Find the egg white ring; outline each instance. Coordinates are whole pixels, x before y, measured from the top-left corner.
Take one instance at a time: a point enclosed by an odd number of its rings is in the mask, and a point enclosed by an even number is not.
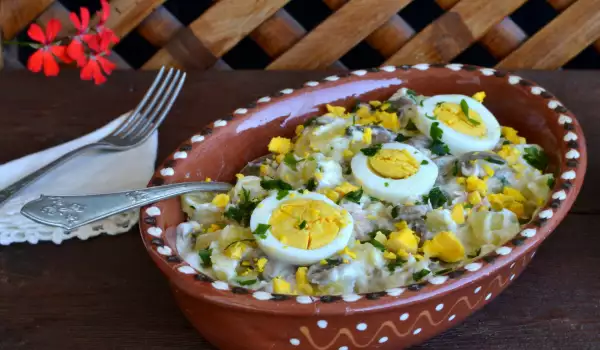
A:
[[[273,211],[286,202],[291,200],[304,199],[319,200],[341,211],[345,212],[345,218],[347,225],[341,228],[336,237],[326,245],[317,249],[301,249],[284,244],[273,235],[270,228],[266,231],[266,238],[256,237],[256,242],[263,252],[269,257],[295,265],[310,265],[316,263],[333,255],[339,251],[345,248],[350,240],[353,230],[354,221],[351,215],[325,196],[318,193],[311,192],[304,194],[291,190],[289,195],[278,201],[276,192],[263,199],[251,215],[250,224],[250,228],[254,232],[259,224],[269,224]],[[295,194],[293,198],[289,197],[293,193]]]
[[[352,173],[357,181],[363,188],[366,193],[383,200],[393,203],[401,203],[407,200],[412,200],[428,193],[433,187],[437,178],[439,170],[436,164],[424,154],[412,146],[402,143],[395,142],[383,144],[381,149],[396,149],[401,150],[406,149],[415,159],[420,164],[419,169],[415,174],[407,178],[401,179],[395,179],[383,177],[372,171],[368,164],[369,157],[360,152],[355,155],[351,162]],[[424,160],[428,164],[421,164]],[[387,182],[388,186],[384,186]]]
[[[438,126],[443,132],[441,141],[448,145],[452,155],[459,155],[474,151],[488,151],[493,149],[499,141],[501,134],[501,127],[494,115],[481,103],[469,96],[456,94],[450,94],[446,95],[436,95],[424,100],[422,106],[418,106],[418,112],[414,122],[416,127],[424,134],[431,138],[430,133],[431,127],[434,122],[439,122]],[[433,120],[425,116],[426,114],[432,116],[437,103],[442,102],[447,102],[460,104],[463,99],[466,101],[470,109],[478,113],[486,127],[486,134],[482,137],[471,136],[457,131],[437,119]]]

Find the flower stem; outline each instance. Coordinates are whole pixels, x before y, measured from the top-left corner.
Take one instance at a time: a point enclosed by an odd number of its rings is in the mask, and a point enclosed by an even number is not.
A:
[[[30,46],[36,43],[31,42],[27,42],[13,41],[2,41],[2,44],[5,45],[11,45],[26,46]]]

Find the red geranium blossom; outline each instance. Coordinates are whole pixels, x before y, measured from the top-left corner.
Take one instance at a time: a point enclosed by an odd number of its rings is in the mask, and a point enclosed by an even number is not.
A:
[[[71,12],[69,16],[71,21],[78,32],[72,39],[67,48],[67,53],[69,57],[76,61],[78,66],[83,66],[86,60],[84,42],[88,41],[91,36],[88,32],[89,30],[90,14],[88,9],[84,7],[80,7],[80,16],[79,18],[75,12]]]
[[[47,25],[45,32],[38,24],[34,23],[29,27],[28,32],[29,37],[35,41],[39,42],[42,46],[34,53],[29,58],[27,64],[27,68],[31,71],[36,73],[41,71],[43,67],[45,76],[56,76],[59,72],[59,67],[56,58],[58,58],[68,63],[69,59],[65,54],[65,47],[57,44],[53,42],[61,28],[61,23],[56,19],[50,19]]]
[[[110,15],[110,5],[107,0],[100,0],[101,4],[101,9],[98,13],[100,19],[98,24],[96,28],[98,33],[104,36],[108,39],[109,44],[114,43],[115,44],[119,42],[118,36],[110,29],[105,26],[106,23]]]
[[[92,51],[87,61],[83,66],[80,76],[82,80],[94,80],[95,84],[99,85],[106,81],[106,76],[103,74],[110,75],[117,65],[110,61],[104,56],[109,53],[109,46],[112,40],[110,33],[104,33],[93,36],[87,42],[88,46]]]

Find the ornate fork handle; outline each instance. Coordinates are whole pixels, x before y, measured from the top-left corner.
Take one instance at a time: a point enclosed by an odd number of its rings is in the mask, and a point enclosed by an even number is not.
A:
[[[191,182],[166,185],[143,189],[109,194],[105,194],[78,196],[43,196],[28,203],[22,208],[21,213],[32,220],[47,225],[61,227],[67,230],[72,230],[79,227],[131,209],[139,207],[186,193],[198,191],[207,192],[228,192],[232,187],[229,183],[207,182]]]

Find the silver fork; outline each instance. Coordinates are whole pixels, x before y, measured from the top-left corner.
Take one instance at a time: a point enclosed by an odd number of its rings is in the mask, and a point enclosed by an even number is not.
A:
[[[108,151],[123,151],[135,147],[147,140],[159,126],[165,118],[179,94],[187,74],[172,68],[164,75],[166,68],[162,67],[154,81],[141,101],[130,115],[111,133],[99,141],[83,146],[67,153],[43,167],[28,175],[0,191],[0,207],[11,197],[47,173],[80,153],[93,149]]]

